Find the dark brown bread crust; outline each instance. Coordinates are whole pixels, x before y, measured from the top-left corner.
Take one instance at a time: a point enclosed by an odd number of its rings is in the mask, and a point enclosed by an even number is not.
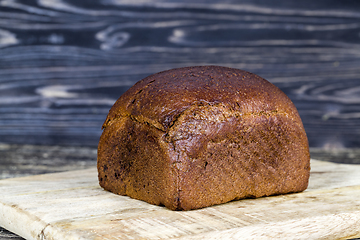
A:
[[[308,142],[304,128],[295,106],[285,94],[271,83],[254,74],[241,70],[216,66],[204,66],[173,69],[152,75],[138,82],[118,99],[111,109],[103,126],[104,130],[98,146],[98,168],[100,185],[106,190],[158,205],[163,205],[173,210],[187,210],[200,208],[244,198],[265,196],[303,191],[307,188],[310,168],[310,159]]]

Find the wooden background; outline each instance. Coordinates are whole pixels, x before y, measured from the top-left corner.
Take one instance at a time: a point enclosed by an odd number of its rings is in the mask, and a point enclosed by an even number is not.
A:
[[[114,101],[127,89],[142,78],[156,72],[176,67],[213,64],[243,69],[264,77],[282,89],[295,103],[303,120],[311,147],[331,148],[336,147],[356,147],[360,145],[360,1],[332,0],[275,1],[257,0],[226,1],[154,0],[141,1],[107,0],[86,1],[76,0],[1,0],[0,5],[0,137],[1,143],[82,146],[96,146],[101,132],[101,125]]]
[[[190,0],[91,0],[0,0],[0,178],[84,168],[94,165],[96,160],[96,148],[101,131],[101,127],[109,109],[119,96],[140,79],[156,72],[177,67],[212,64],[240,68],[257,74],[275,84],[290,97],[298,109],[308,135],[312,156],[335,161],[346,161],[359,164],[360,148],[360,1],[356,0],[202,0],[198,1]],[[0,237],[6,237],[3,233],[0,228]]]

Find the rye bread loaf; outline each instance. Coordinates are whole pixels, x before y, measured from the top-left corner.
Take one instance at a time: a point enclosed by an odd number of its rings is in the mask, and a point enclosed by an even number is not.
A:
[[[163,205],[172,210],[185,210],[196,209],[240,199],[298,192],[307,189],[310,167],[310,157],[307,137],[301,119],[293,103],[280,89],[257,75],[237,69],[215,66],[201,66],[174,69],[154,74],[138,82],[120,97],[110,110],[105,122],[98,147],[98,174],[101,187],[114,193],[145,201],[152,204]]]

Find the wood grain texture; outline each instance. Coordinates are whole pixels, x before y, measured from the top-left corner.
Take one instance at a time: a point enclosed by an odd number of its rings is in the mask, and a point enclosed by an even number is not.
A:
[[[16,235],[11,232],[10,232],[5,229],[0,227],[0,239],[3,240],[23,240],[25,239],[21,237]]]
[[[91,167],[96,166],[97,151],[96,148],[84,147],[73,147],[49,146],[27,145],[16,145],[0,144],[0,179],[19,177],[48,173],[85,169]]]
[[[85,169],[96,165],[97,151],[96,147],[72,147],[66,146],[32,145],[20,145],[0,144],[0,179],[19,177],[48,173]],[[356,148],[338,149],[310,148],[310,152],[311,158],[319,160],[339,163],[354,164],[360,164],[360,149]]]
[[[1,0],[0,5],[0,143],[95,146],[101,133],[101,126],[110,107],[121,94],[137,81],[152,73],[177,67],[213,64],[239,68],[256,73],[277,85],[293,100],[301,115],[312,147],[333,148],[358,147],[360,143],[360,34],[360,1],[310,0],[298,1],[275,0],[270,2],[262,0],[220,1],[168,1],[156,0],[135,2],[122,0],[85,1],[75,0],[40,0],[34,1],[16,0]]]
[[[0,189],[3,194],[0,197],[0,225],[21,235],[27,239],[212,239],[267,239],[271,238],[294,239],[342,239],[360,236],[360,177],[358,173],[360,166],[330,163],[312,160],[312,171],[308,190],[302,193],[254,199],[241,200],[202,209],[190,211],[171,211],[163,207],[153,205],[126,197],[112,194],[101,189],[96,178],[96,168],[85,170],[10,179],[0,181]]]

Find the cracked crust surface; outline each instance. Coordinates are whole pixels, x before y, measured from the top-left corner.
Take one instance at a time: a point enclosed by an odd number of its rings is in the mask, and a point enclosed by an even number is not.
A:
[[[174,210],[187,210],[200,208],[248,197],[257,197],[303,191],[307,188],[310,166],[310,159],[307,138],[300,118],[294,105],[284,93],[272,84],[256,75],[242,70],[213,66],[174,69],[158,73],[141,80],[120,97],[111,109],[103,126],[104,130],[99,143],[98,158],[99,182],[103,188],[118,194],[125,195],[157,205],[163,205]]]

